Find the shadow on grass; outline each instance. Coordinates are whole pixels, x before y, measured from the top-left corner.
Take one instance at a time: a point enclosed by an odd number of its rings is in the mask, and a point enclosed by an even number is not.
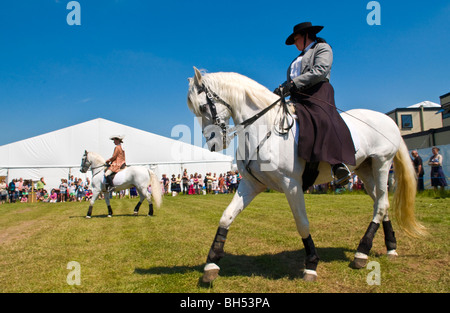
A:
[[[155,214],[151,216],[147,215],[143,213],[141,214],[135,215],[132,213],[129,214],[113,214],[112,217],[110,217],[106,214],[92,215],[91,218],[105,218],[124,217],[135,217],[133,218],[141,217],[145,217],[149,218],[157,216]],[[86,215],[80,215],[78,216],[69,216],[69,218],[86,218]]]
[[[301,278],[303,275],[305,253],[304,249],[293,251],[286,251],[276,254],[266,254],[253,256],[226,254],[221,260],[219,264],[221,268],[220,272],[220,276],[224,277],[241,276],[259,276],[273,280],[285,278],[294,279]],[[204,264],[192,266],[178,266],[154,267],[146,269],[138,268],[134,269],[136,274],[144,275],[157,274],[155,275],[170,274],[183,274],[195,271],[202,273]],[[323,263],[335,261],[351,261],[346,257],[345,252],[354,251],[345,248],[317,248],[320,259]]]

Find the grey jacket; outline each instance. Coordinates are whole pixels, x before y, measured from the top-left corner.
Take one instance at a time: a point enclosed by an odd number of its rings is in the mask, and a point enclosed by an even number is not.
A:
[[[306,52],[302,59],[301,68],[301,74],[295,78],[293,80],[296,86],[300,90],[304,90],[309,88],[322,81],[329,81],[331,68],[333,60],[333,53],[331,47],[326,43],[316,43]],[[290,76],[290,65],[288,69],[287,78],[290,82],[292,80]]]

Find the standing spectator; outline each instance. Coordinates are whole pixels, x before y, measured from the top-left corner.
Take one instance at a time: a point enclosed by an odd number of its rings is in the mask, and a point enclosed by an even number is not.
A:
[[[65,179],[61,179],[61,183],[59,187],[60,190],[60,194],[61,202],[66,202],[67,198],[67,192],[68,186]]]
[[[237,189],[238,181],[237,172],[235,173],[232,172],[231,174],[230,185],[230,192],[235,193]]]
[[[163,186],[164,190],[164,194],[168,194],[169,190],[169,180],[166,176],[166,174],[163,174],[162,177]]]
[[[134,198],[138,196],[137,191],[135,186],[134,186],[130,188],[130,198]]]
[[[44,187],[46,184],[44,180],[44,177],[41,177],[39,181],[38,181],[36,185],[36,189],[41,192],[44,188]]]
[[[419,155],[416,149],[411,152],[411,154],[413,158],[413,165],[418,179],[417,190],[419,191],[423,191],[424,189],[424,180],[423,178],[424,174],[423,163],[422,159]]]
[[[0,203],[3,204],[6,202],[8,193],[7,189],[8,189],[6,182],[2,179],[0,182]]]
[[[9,183],[8,187],[9,197],[9,202],[11,203],[15,202],[15,188],[16,190],[15,184],[16,180],[14,179]]]
[[[218,177],[217,179],[216,174],[215,172],[212,178],[212,189],[214,193],[218,193],[219,188],[218,187]]]
[[[438,186],[440,186],[443,191],[447,185],[444,172],[442,167],[443,159],[442,155],[439,154],[440,149],[436,147],[433,147],[432,150],[433,155],[430,159],[428,163],[431,167],[431,184],[434,188],[436,191]]]
[[[16,199],[21,199],[22,195],[23,185],[23,178],[20,178],[20,179],[16,181]]]
[[[70,185],[69,190],[70,201],[75,201],[76,199],[76,186],[74,182],[73,181]]]
[[[211,179],[213,179],[211,175],[211,172],[208,173],[207,172],[204,180],[204,182],[206,187],[206,191],[209,195],[211,193],[212,189],[212,184],[213,180]]]
[[[224,191],[225,185],[225,180],[223,176],[223,174],[220,174],[218,179],[218,183],[219,191],[221,194],[224,193],[225,189]]]
[[[188,192],[189,184],[189,179],[186,169],[185,169],[183,173],[182,179],[182,183],[183,195],[187,194],[189,191]]]
[[[182,175],[178,174],[176,180],[176,185],[175,183],[176,191],[178,194],[181,193],[181,176]]]
[[[77,199],[80,203],[81,202],[84,196],[84,189],[81,178],[80,178],[78,182],[78,184],[76,188]]]
[[[189,189],[188,193],[189,195],[193,195],[195,193],[194,186],[194,175],[192,174],[190,175],[189,184]]]
[[[176,187],[176,179],[175,174],[172,174],[172,177],[170,181],[171,181],[170,187],[172,194],[172,195],[176,195],[177,192]]]
[[[198,194],[202,194],[203,192],[204,182],[202,178],[202,176],[200,173],[198,176]],[[206,191],[205,192],[206,194]]]
[[[194,194],[199,194],[199,183],[198,174],[196,173],[195,172],[193,181],[194,183]]]

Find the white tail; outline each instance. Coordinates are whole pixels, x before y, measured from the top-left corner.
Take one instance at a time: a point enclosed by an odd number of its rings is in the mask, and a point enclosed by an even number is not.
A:
[[[416,221],[414,211],[416,191],[417,191],[417,186],[416,175],[405,143],[402,139],[401,142],[400,147],[394,159],[394,171],[396,184],[396,188],[394,195],[392,208],[399,226],[409,235],[413,237],[424,236],[426,233],[425,227]]]
[[[162,193],[159,180],[158,179],[155,173],[149,169],[148,169],[150,176],[150,184],[152,188],[152,194],[153,198],[155,201],[156,207],[158,208],[161,206],[162,202]]]

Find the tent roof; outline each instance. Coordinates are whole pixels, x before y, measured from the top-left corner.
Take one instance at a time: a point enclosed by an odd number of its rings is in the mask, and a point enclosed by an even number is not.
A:
[[[97,152],[106,159],[112,155],[114,148],[114,144],[109,138],[113,135],[125,135],[124,141],[122,145],[125,151],[128,164],[150,164],[202,162],[231,162],[233,158],[222,154],[213,152],[187,143],[151,133],[101,118],[89,121],[27,139],[0,146],[0,167],[6,168],[19,167],[68,167],[79,166],[85,150]]]

